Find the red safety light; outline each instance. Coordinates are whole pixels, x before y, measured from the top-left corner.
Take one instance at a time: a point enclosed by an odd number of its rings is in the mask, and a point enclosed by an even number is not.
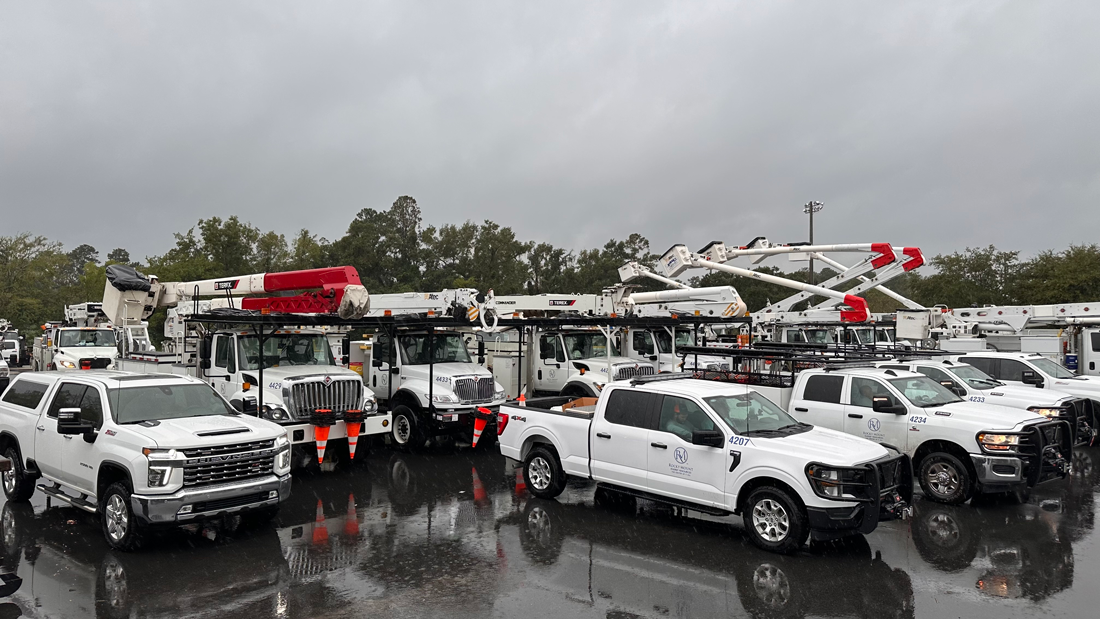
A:
[[[80,370],[90,370],[92,366],[92,363],[90,359],[82,359],[80,362]]]
[[[502,412],[497,412],[497,435],[500,436],[502,435],[504,431],[509,419],[509,415]]]

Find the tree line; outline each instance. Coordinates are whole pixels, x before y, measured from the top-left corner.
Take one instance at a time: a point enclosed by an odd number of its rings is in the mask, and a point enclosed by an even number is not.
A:
[[[200,219],[192,229],[174,235],[174,245],[161,254],[134,261],[125,248],[114,248],[103,257],[95,246],[83,243],[68,251],[60,243],[28,232],[0,237],[0,314],[26,333],[34,333],[44,321],[61,319],[65,304],[101,300],[107,264],[129,264],[164,281],[186,281],[252,273],[354,265],[369,292],[380,293],[471,287],[500,294],[595,293],[618,282],[617,268],[630,260],[651,265],[657,258],[646,238],[636,232],[621,240],[611,239],[601,247],[579,250],[518,239],[512,228],[490,221],[425,225],[416,199],[402,195],[386,210],[364,208],[355,215],[343,236],[331,241],[303,229],[291,238],[273,231],[264,231],[236,217]],[[913,271],[889,283],[890,289],[928,307],[939,303],[958,308],[991,304],[1029,304],[1100,301],[1100,246],[1093,244],[1046,251],[1022,261],[1018,251],[1002,251],[993,246],[967,249],[931,258],[924,274]],[[792,294],[789,289],[756,280],[714,272],[689,279],[693,286],[732,285],[754,310]],[[899,307],[895,300],[873,291],[867,295],[872,311],[889,312]],[[757,270],[808,282],[807,269],[789,272],[766,265]],[[827,268],[814,274],[819,283],[835,274]]]

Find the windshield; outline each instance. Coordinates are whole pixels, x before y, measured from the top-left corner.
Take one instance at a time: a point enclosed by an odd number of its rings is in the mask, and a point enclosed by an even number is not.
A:
[[[1035,358],[1028,360],[1039,369],[1052,377],[1057,379],[1072,378],[1077,377],[1072,373],[1059,364],[1046,358]]]
[[[571,360],[605,357],[608,355],[608,340],[602,333],[568,333],[563,336],[567,354]],[[618,356],[620,352],[612,345],[610,355]]]
[[[13,349],[17,347],[17,345],[15,341],[9,340],[3,340],[2,343],[2,347],[6,349],[10,348]]]
[[[71,329],[69,330],[61,330],[59,336],[58,347],[112,347],[116,346],[116,340],[114,331],[107,329]]]
[[[958,365],[945,368],[951,373],[963,380],[969,385],[980,390],[989,389],[1003,384],[983,372],[972,366],[966,365]]]
[[[204,416],[220,416],[237,414],[213,390],[210,386],[203,384],[188,384],[184,385],[156,386],[117,388],[109,390],[109,400],[114,403],[114,417],[117,424],[139,423],[144,421],[173,419]]]
[[[807,428],[811,426],[801,424],[771,401],[755,392],[750,391],[746,394],[714,396],[705,398],[705,402],[713,409],[727,426],[739,435],[750,435],[754,433],[764,433],[797,428]]]
[[[805,329],[804,332],[809,343],[824,344],[830,344],[834,343],[832,330],[828,329]]]
[[[654,331],[660,353],[672,353],[671,344],[672,342],[670,334],[662,329]],[[678,329],[676,332],[676,338],[675,345],[677,349],[687,346],[694,346],[694,338],[693,333],[689,330]]]
[[[263,355],[265,368],[284,366],[313,365],[334,365],[327,338],[319,334],[305,334],[279,333],[264,337]],[[260,356],[259,339],[257,335],[238,336],[238,356],[240,368],[244,370],[255,370],[259,368]]]
[[[429,353],[428,347],[429,335],[425,334],[404,335],[400,337],[400,343],[405,365],[425,365],[431,363],[442,363],[449,362],[470,363],[471,359],[461,335],[456,333],[437,333],[432,336],[432,349]]]
[[[922,408],[937,406],[963,400],[938,383],[925,376],[906,378],[896,378],[888,381],[897,389],[911,402],[915,405]]]

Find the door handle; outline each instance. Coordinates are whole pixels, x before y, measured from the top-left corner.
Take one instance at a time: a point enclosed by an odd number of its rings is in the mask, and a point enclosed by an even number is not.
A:
[[[63,435],[63,436],[66,440],[70,440],[74,437],[71,435]]]
[[[858,419],[862,419],[864,415],[860,414],[850,413],[847,415],[849,418]]]
[[[610,439],[612,435],[605,433],[598,433],[595,435],[599,438]]]
[[[650,446],[662,449],[667,449],[667,445],[662,443],[652,442]]]
[[[44,431],[45,429],[45,427],[43,426],[38,426],[37,425],[36,430],[40,431]]]
[[[808,408],[796,407],[795,408],[794,410],[797,412],[808,412]]]

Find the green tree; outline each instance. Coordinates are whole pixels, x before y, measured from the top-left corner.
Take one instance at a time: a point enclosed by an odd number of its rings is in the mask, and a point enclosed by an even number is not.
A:
[[[63,318],[63,309],[72,293],[69,283],[72,265],[72,257],[62,251],[61,245],[43,237],[22,233],[17,235],[0,237],[0,316],[9,320],[27,335],[28,340],[40,332],[38,326],[48,320],[57,320]]]
[[[337,265],[328,263],[331,250],[331,246],[327,240],[310,234],[308,230],[302,228],[294,240],[290,258],[290,268],[296,270],[320,268]]]
[[[278,272],[287,270],[291,262],[291,256],[284,235],[273,232],[268,232],[260,235],[256,242],[255,248],[254,269],[260,272]]]
[[[241,222],[235,214],[224,221],[217,217],[199,220],[198,225],[202,239],[202,250],[209,258],[215,268],[215,277],[249,274],[254,271],[256,259],[256,247],[261,234],[259,230],[250,224]]]
[[[532,247],[527,254],[527,260],[530,271],[530,276],[527,286],[527,294],[560,293],[570,293],[576,291],[576,258],[573,253],[562,248],[557,248],[547,243],[541,243]]]
[[[107,256],[107,261],[116,264],[124,264],[131,265],[130,254],[126,249],[120,248],[114,248]]]
[[[985,248],[968,248],[964,251],[935,257],[928,263],[936,269],[936,273],[920,279],[916,286],[916,300],[927,306],[941,303],[953,307],[974,307],[990,304],[1010,304],[1016,302],[1017,274],[1019,268],[1018,251],[1000,251],[991,245]]]
[[[533,247],[532,243],[518,241],[511,228],[503,228],[491,221],[487,220],[478,229],[477,238],[473,251],[471,267],[467,277],[479,291],[486,292],[490,289],[501,295],[522,294],[529,277],[529,268],[523,257]]]
[[[1025,303],[1046,304],[1084,302],[1093,302],[1100,299],[1100,245],[1072,245],[1062,252],[1044,251],[1021,265],[1016,283],[1016,297]]]
[[[459,287],[466,283],[471,274],[474,257],[474,247],[479,235],[479,227],[469,220],[460,225],[446,224],[437,229],[433,226],[426,228],[421,235],[423,248],[422,253],[424,266],[422,280],[423,290],[438,290]]]

